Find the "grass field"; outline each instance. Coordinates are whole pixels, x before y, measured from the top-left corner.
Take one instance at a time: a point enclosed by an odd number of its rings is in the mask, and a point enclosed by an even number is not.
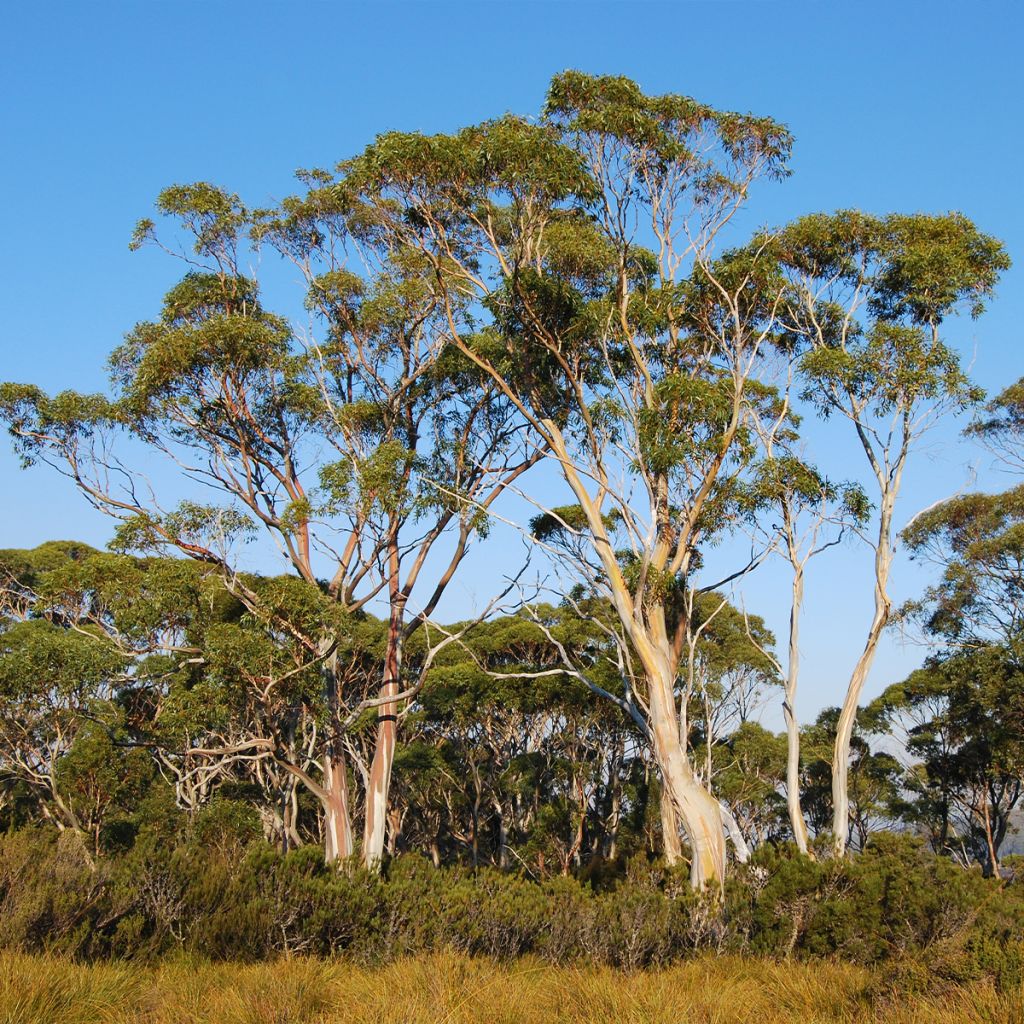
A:
[[[794,964],[725,957],[703,959],[662,970],[626,974],[603,968],[557,968],[531,962],[503,965],[451,955],[412,959],[374,969],[302,959],[250,966],[171,961],[151,969],[123,964],[80,965],[49,958],[2,954],[0,958],[0,1024],[280,1024],[614,1024],[821,1024],[875,1022],[898,1024],[1013,1024],[1024,1021],[1024,992],[1000,995],[985,985],[929,996],[903,997],[872,973],[840,964]]]

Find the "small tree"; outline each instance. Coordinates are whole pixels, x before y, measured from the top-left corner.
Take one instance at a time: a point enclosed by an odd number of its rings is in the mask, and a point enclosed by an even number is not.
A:
[[[112,804],[124,805],[136,781],[150,770],[149,759],[140,751],[111,745],[109,734],[124,736],[125,708],[121,698],[144,664],[160,648],[159,633],[179,639],[190,612],[181,578],[150,581],[150,594],[159,593],[164,600],[142,601],[139,586],[146,573],[123,559],[71,542],[52,542],[30,551],[0,551],[0,776],[23,783],[35,799],[42,816],[62,829],[90,835],[94,851],[99,853],[100,833]]]
[[[962,848],[983,865],[987,875],[998,875],[1001,846],[1011,828],[1011,816],[1024,793],[1024,684],[1019,659],[1004,647],[988,646],[933,659],[902,682],[889,687],[871,706],[872,712],[902,732],[908,752],[921,759],[916,778],[914,815],[929,828],[935,848],[957,856]]]
[[[900,612],[919,621],[929,635],[954,647],[982,648],[994,643],[1015,648],[1024,634],[1024,485],[1000,494],[966,494],[949,500],[917,517],[900,535],[913,557],[937,566],[942,573],[938,582],[928,587],[922,597],[907,603]]]
[[[849,822],[848,767],[851,738],[859,700],[884,630],[893,615],[889,587],[894,551],[894,512],[910,454],[924,433],[944,414],[964,409],[981,397],[961,369],[957,355],[940,337],[945,317],[965,306],[976,317],[1009,261],[1001,245],[959,214],[874,217],[852,211],[803,218],[784,230],[773,244],[790,285],[785,314],[794,341],[807,347],[800,366],[806,382],[805,397],[825,416],[845,417],[866,457],[877,492],[876,527],[874,534],[874,612],[862,653],[853,668],[837,725],[833,763],[833,832],[836,853],[845,852]]]
[[[760,468],[757,488],[763,502],[763,511],[770,517],[769,538],[792,570],[787,655],[785,667],[768,649],[764,649],[784,683],[783,709],[787,735],[786,778],[787,807],[792,835],[799,850],[805,855],[812,855],[800,798],[800,729],[795,709],[800,667],[800,627],[808,567],[812,559],[839,543],[848,528],[858,529],[865,523],[869,513],[869,505],[862,489],[851,483],[835,484],[784,448],[777,449],[782,421],[778,421],[762,433],[768,457]]]

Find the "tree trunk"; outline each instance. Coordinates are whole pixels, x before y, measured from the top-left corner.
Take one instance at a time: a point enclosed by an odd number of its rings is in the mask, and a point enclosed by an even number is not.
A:
[[[724,802],[719,801],[719,807],[725,829],[733,845],[736,858],[740,864],[746,864],[750,857],[750,849],[742,832],[732,812]]]
[[[336,652],[332,652],[326,660],[323,671],[329,716],[329,732],[322,764],[323,786],[324,793],[321,799],[324,810],[324,846],[326,863],[338,863],[352,856],[354,849],[345,758],[340,734],[341,726],[340,704],[341,700],[338,685]]]
[[[621,786],[617,777],[614,781],[611,802],[611,812],[608,819],[606,842],[606,859],[614,861],[618,851],[618,836],[621,819]]]
[[[988,861],[984,874],[989,877],[999,877],[1000,871],[997,844],[994,837],[988,794],[983,788],[982,805],[982,821]]]
[[[675,720],[675,710],[671,686],[664,680],[656,680],[650,687],[650,707],[655,755],[662,773],[663,786],[669,792],[691,847],[691,884],[696,889],[703,889],[710,883],[724,884],[726,860],[725,837],[719,803],[697,779],[682,746]]]
[[[399,843],[400,843],[405,819],[405,814],[397,808],[393,807],[388,810],[387,847],[389,856],[393,857],[397,855]]]
[[[479,788],[477,786],[471,809],[471,850],[472,866],[475,871],[479,866],[479,830],[481,799]]]
[[[799,620],[803,597],[804,583],[802,567],[797,566],[793,577],[787,672],[783,707],[787,736],[787,758],[786,781],[787,807],[794,840],[801,854],[810,856],[807,826],[803,815],[800,794],[800,729],[795,713],[795,705],[799,668]]]
[[[660,810],[663,848],[665,861],[670,867],[678,864],[682,858],[682,848],[679,830],[679,824],[677,812],[668,786],[662,779],[660,787]]]
[[[337,751],[333,751],[324,758],[322,767],[326,799],[324,805],[325,820],[324,825],[325,859],[327,863],[341,862],[352,856],[354,848],[348,797],[347,775],[344,757]]]
[[[865,646],[852,674],[837,725],[832,770],[833,820],[833,840],[835,855],[841,857],[845,854],[848,840],[849,818],[848,766],[852,733],[862,691],[870,671],[882,633],[890,618],[891,604],[887,592],[887,586],[892,559],[891,520],[894,495],[887,495],[883,498],[875,563],[875,609]]]
[[[379,870],[385,847],[388,800],[397,736],[397,704],[389,702],[379,706],[376,743],[368,777],[363,849],[364,865],[371,871]],[[381,697],[389,698],[398,695],[400,682],[402,609],[400,602],[392,601],[388,632]]]
[[[506,870],[509,864],[508,847],[508,831],[503,803],[495,796],[492,800],[492,806],[495,812],[498,834],[498,847],[497,866],[502,870]]]
[[[568,866],[571,861],[578,869],[581,863],[581,856],[585,835],[586,815],[588,804],[585,788],[581,778],[574,778],[573,782],[578,796],[578,820],[567,859],[565,875],[568,873]]]
[[[681,716],[677,717],[674,691],[678,658],[672,654],[672,644],[666,634],[663,608],[652,607],[646,624],[642,624],[629,586],[624,577],[602,517],[599,503],[592,498],[569,456],[562,433],[552,420],[543,420],[566,481],[580,502],[594,540],[594,549],[607,575],[609,596],[619,618],[635,648],[647,680],[649,695],[650,732],[664,787],[669,790],[691,846],[691,885],[702,890],[710,881],[724,886],[726,861],[725,838],[719,804],[696,777],[685,748],[685,728]]]
[[[620,774],[622,761],[624,754],[622,740],[616,739],[613,756],[609,759],[607,795],[607,812],[604,816],[599,848],[606,860],[614,860],[617,852],[617,841],[621,815],[621,783]]]

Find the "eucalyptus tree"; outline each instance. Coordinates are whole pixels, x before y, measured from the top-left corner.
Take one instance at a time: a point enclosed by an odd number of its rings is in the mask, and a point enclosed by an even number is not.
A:
[[[779,421],[762,431],[767,456],[759,469],[758,486],[770,524],[767,529],[775,548],[789,565],[791,572],[790,606],[786,666],[767,648],[762,648],[784,683],[783,711],[787,736],[786,783],[787,809],[793,838],[801,854],[811,855],[806,821],[801,807],[800,782],[801,771],[800,728],[795,708],[800,669],[800,629],[807,573],[811,560],[838,544],[848,529],[859,530],[866,522],[871,508],[861,487],[851,483],[834,483],[813,466],[794,455],[785,444],[787,431],[779,431],[783,423]]]
[[[715,260],[716,243],[758,179],[784,176],[791,136],[771,119],[722,112],[683,96],[645,96],[631,80],[568,72],[555,76],[540,120],[505,116],[449,135],[384,134],[357,159],[342,165],[334,190],[364,211],[367,243],[416,251],[426,263],[444,303],[451,339],[515,406],[537,445],[558,471],[581,515],[571,526],[588,556],[569,570],[607,595],[644,685],[631,704],[651,734],[657,761],[691,842],[693,884],[722,881],[726,858],[720,806],[697,778],[681,737],[676,685],[686,626],[668,613],[666,596],[695,571],[698,544],[735,515],[737,464],[746,460],[748,407],[768,396],[750,381],[769,332],[773,288],[761,278],[757,254]],[[471,324],[461,318],[467,304],[476,313]],[[623,546],[633,554],[627,567],[619,556]]]
[[[837,854],[846,849],[849,820],[848,771],[850,743],[859,701],[882,635],[893,614],[889,587],[895,542],[894,513],[909,458],[924,433],[946,414],[962,410],[979,401],[980,391],[969,382],[956,353],[942,338],[943,320],[963,308],[978,317],[1008,261],[1002,245],[959,214],[871,216],[854,211],[806,216],[786,228],[770,243],[790,284],[784,315],[794,344],[806,346],[801,362],[806,397],[823,416],[845,418],[868,463],[877,501],[872,544],[874,555],[874,611],[863,649],[852,671],[838,721],[833,758],[833,838]]]
[[[299,817],[301,791],[309,793],[321,810],[320,835],[328,861],[341,856],[332,827],[335,795],[317,765],[339,709],[323,686],[319,642],[326,628],[334,629],[337,637],[331,655],[331,675],[354,708],[374,694],[383,646],[383,625],[370,617],[349,618],[327,596],[292,575],[261,577],[248,573],[242,578],[248,597],[244,603],[227,590],[218,571],[208,571],[210,596],[226,606],[207,605],[207,618],[194,640],[195,654],[168,676],[159,693],[159,703],[135,723],[135,732],[150,745],[163,773],[174,782],[180,802],[190,810],[209,799],[211,787],[233,781],[246,786],[263,822],[265,835],[283,850],[299,845],[317,826],[303,828]]]
[[[970,493],[955,496],[916,516],[900,535],[913,557],[938,568],[941,578],[926,589],[921,598],[907,602],[901,611],[922,624],[929,635],[953,647],[986,647],[993,643],[1017,650],[1024,625],[1024,485],[1017,484],[998,494]],[[1024,471],[1024,384],[1018,380],[989,401],[965,432],[987,446],[1014,475]]]
[[[1024,486],[1017,484],[1000,493],[963,493],[936,504],[913,518],[900,535],[912,557],[938,569],[939,580],[926,588],[922,597],[907,602],[900,610],[903,615],[920,623],[930,638],[944,642],[952,651],[960,648],[985,649],[994,644],[1012,651],[1015,657],[1020,658],[1020,640],[1024,632]],[[984,444],[1015,475],[1024,470],[1024,384],[1018,380],[987,403],[964,432]]]
[[[24,783],[37,801],[43,817],[53,822],[58,828],[83,833],[87,827],[71,795],[61,786],[60,765],[89,726],[89,717],[108,714],[123,664],[114,652],[100,646],[83,635],[41,619],[6,624],[0,633],[0,776]]]
[[[321,505],[313,514],[342,513],[348,518],[343,547],[321,539],[336,566],[331,584],[348,608],[362,608],[370,595],[380,593],[387,603],[387,635],[376,739],[366,775],[364,859],[369,867],[379,860],[384,847],[388,792],[401,703],[402,652],[410,637],[428,622],[476,536],[488,531],[487,511],[502,492],[539,459],[539,452],[526,443],[516,408],[449,339],[450,323],[469,323],[470,310],[447,303],[421,254],[412,246],[375,245],[375,231],[362,206],[330,188],[322,171],[300,174],[308,191],[254,217],[254,237],[268,244],[300,270],[307,287],[305,302],[316,321],[306,348],[306,399],[312,401],[320,429],[338,457],[320,467]]]
[[[283,210],[251,212],[234,194],[204,183],[167,188],[156,207],[192,245],[177,252],[190,269],[168,293],[158,319],[138,324],[110,357],[113,396],[44,393],[34,385],[3,385],[0,408],[25,462],[46,461],[71,478],[90,503],[118,520],[116,542],[126,550],[172,551],[219,568],[226,585],[252,615],[295,637],[319,667],[328,715],[318,737],[319,784],[326,807],[327,858],[345,858],[354,851],[344,731],[362,710],[378,713],[377,739],[365,776],[364,862],[373,867],[383,852],[388,790],[398,717],[420,681],[402,687],[401,649],[409,635],[427,623],[486,520],[480,513],[531,463],[505,399],[441,330],[451,312],[433,282],[407,251],[379,252],[380,259],[343,265],[331,247],[363,227],[359,209],[340,214],[292,201]],[[238,571],[238,544],[260,529],[270,537],[289,567],[324,611],[317,626],[306,629],[290,622]],[[311,273],[302,297],[319,316],[304,332],[268,309],[245,265],[268,243],[298,260]],[[366,612],[379,600],[387,607],[387,640],[375,695],[346,693],[336,658],[347,620]],[[178,468],[181,486],[208,485],[223,498],[219,506],[158,495],[146,472],[156,455]],[[172,252],[152,221],[141,221],[132,244],[156,243]]]
[[[1001,847],[1012,828],[1012,816],[1024,793],[1024,676],[1017,653],[994,643],[935,657],[904,680],[889,687],[870,707],[871,712],[901,736],[910,755],[920,759],[911,784],[913,817],[927,828],[936,849],[956,857],[965,855],[982,864],[987,875],[998,875]]]
[[[970,493],[952,498],[916,517],[900,534],[912,557],[939,568],[939,581],[927,587],[922,596],[906,603],[900,612],[920,622],[929,636],[954,648],[982,649],[995,643],[1015,651],[1018,658],[1024,629],[1024,486],[1019,485],[999,494]]]
[[[124,799],[138,773],[140,757],[146,771],[150,760],[138,748],[111,745],[110,734],[125,736],[126,718],[125,693],[133,688],[153,658],[170,649],[182,650],[183,634],[195,604],[189,600],[189,581],[172,566],[147,571],[129,559],[103,553],[73,542],[50,542],[30,551],[0,551],[0,775],[20,780],[36,798],[43,817],[62,829],[91,834],[98,853],[99,831],[111,802]]]
[[[1005,388],[987,403],[965,432],[980,441],[1007,466],[1016,473],[1024,472],[1024,377]]]

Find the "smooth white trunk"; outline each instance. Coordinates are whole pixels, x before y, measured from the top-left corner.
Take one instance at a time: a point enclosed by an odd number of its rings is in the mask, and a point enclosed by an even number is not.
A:
[[[679,737],[670,687],[662,680],[651,684],[651,711],[654,751],[662,775],[663,785],[670,795],[691,848],[691,883],[695,889],[704,889],[709,883],[723,884],[726,864],[725,836],[720,806],[711,794],[697,779]]]
[[[790,623],[787,674],[783,707],[787,738],[786,790],[788,815],[795,843],[802,854],[809,855],[808,831],[802,810],[800,792],[800,729],[795,713],[795,707],[799,670],[799,623],[804,587],[803,568],[797,564],[793,579]]]
[[[833,845],[836,856],[844,856],[848,844],[849,820],[848,770],[851,740],[862,691],[871,669],[882,633],[889,620],[891,609],[887,588],[892,560],[891,522],[895,493],[883,494],[875,562],[874,614],[864,648],[852,673],[838,722],[833,754],[832,777],[833,812]]]

